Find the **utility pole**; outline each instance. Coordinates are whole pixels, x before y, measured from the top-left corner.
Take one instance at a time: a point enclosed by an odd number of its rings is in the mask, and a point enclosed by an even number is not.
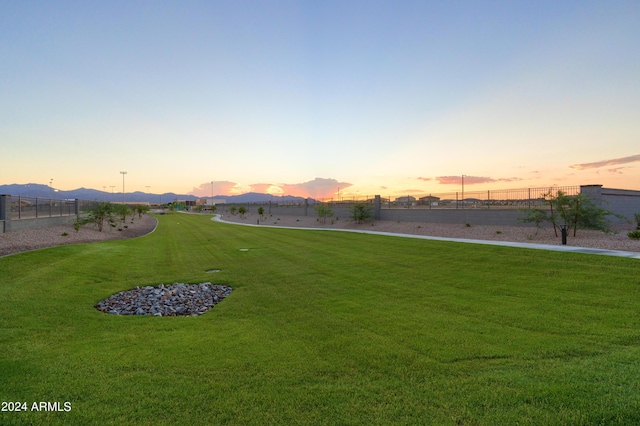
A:
[[[464,208],[464,179],[465,175],[462,175],[462,208]]]

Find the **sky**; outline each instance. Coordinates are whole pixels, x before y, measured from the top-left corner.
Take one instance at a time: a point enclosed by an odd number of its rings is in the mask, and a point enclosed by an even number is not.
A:
[[[640,188],[640,1],[347,1],[188,1],[0,1],[0,184],[41,183],[62,190],[89,188],[121,191],[124,176],[127,192],[176,193],[204,196],[238,194],[250,191],[321,198],[408,195],[458,191],[464,174],[465,191],[592,184],[624,189]]]

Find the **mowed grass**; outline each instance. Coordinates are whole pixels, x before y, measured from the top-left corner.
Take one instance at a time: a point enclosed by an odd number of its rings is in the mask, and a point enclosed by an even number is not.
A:
[[[60,247],[0,258],[0,399],[4,401],[72,403],[70,412],[0,412],[0,424],[588,424],[640,424],[640,261],[629,259],[336,232],[257,228],[214,223],[206,216],[171,214],[160,217],[157,232],[140,239]],[[92,308],[97,301],[134,286],[208,282],[232,285],[232,295],[200,317],[151,317],[106,315]]]

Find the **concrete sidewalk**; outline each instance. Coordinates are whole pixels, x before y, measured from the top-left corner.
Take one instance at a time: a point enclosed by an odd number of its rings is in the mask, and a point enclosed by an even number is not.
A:
[[[476,244],[491,245],[531,249],[567,252],[622,257],[640,259],[640,252],[601,249],[569,246],[565,245],[555,245],[524,243],[469,239],[437,237],[376,231],[342,229],[322,228],[289,227],[269,225],[259,225],[246,223],[228,222],[223,220],[221,215],[215,215],[211,220],[222,223],[234,225],[257,227],[262,227],[286,229],[298,229],[318,231],[326,231],[349,232],[378,235],[419,239],[456,242]]]

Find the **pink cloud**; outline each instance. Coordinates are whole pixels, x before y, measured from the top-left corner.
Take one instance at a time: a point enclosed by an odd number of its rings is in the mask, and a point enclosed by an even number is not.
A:
[[[347,188],[353,186],[351,183],[341,182],[334,179],[316,178],[314,180],[302,183],[292,184],[277,184],[283,190],[284,194],[319,199],[334,198],[338,193],[338,191],[342,191]]]
[[[255,183],[257,184],[252,184],[250,185],[251,189],[251,191],[259,193],[267,193],[268,191],[273,185],[269,183],[268,184],[264,183]]]
[[[579,170],[583,170],[623,164],[640,161],[640,154],[631,156],[608,160],[599,161],[590,163],[575,164],[568,167]],[[617,170],[616,168],[611,170]]]
[[[423,181],[431,181],[434,179],[432,178],[419,177],[416,179]]]
[[[608,172],[614,174],[624,174],[620,171],[629,167],[619,167],[615,168],[607,169]]]
[[[464,182],[466,185],[481,184],[485,183],[502,182],[510,182],[519,181],[523,179],[515,177],[507,178],[499,178],[497,179],[488,177],[468,176],[464,175]],[[455,184],[459,185],[462,184],[462,176],[441,176],[435,178],[439,184]]]
[[[238,184],[234,182],[224,181],[214,181],[212,182],[201,183],[198,187],[194,187],[189,194],[194,195],[200,197],[211,197],[213,192],[213,196],[220,195],[231,195],[234,187]]]

